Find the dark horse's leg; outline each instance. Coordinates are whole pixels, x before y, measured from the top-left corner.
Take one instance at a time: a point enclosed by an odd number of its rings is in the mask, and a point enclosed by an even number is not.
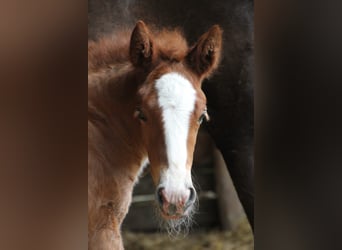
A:
[[[235,147],[229,143],[230,138],[226,138],[223,136],[218,135],[214,135],[214,140],[219,150],[220,150],[225,161],[240,201],[246,213],[248,219],[250,223],[252,229],[254,230],[254,175],[253,158],[252,149],[248,148],[250,145],[246,147]]]
[[[237,2],[231,1],[225,1],[225,10],[226,16],[222,16],[222,19],[217,21],[222,25],[224,32],[224,53],[219,72],[208,81],[204,83],[203,88],[207,98],[208,106],[208,110],[211,120],[207,125],[208,130],[218,148],[221,152],[226,164],[239,198],[252,228],[254,231],[254,173],[253,150],[254,124],[253,71],[254,71],[253,38],[253,2],[248,0],[242,0]]]
[[[252,103],[252,98],[245,96],[244,99],[245,104],[250,103],[247,105],[242,105],[235,109],[228,105],[220,104],[217,107],[212,99],[218,100],[216,94],[211,95],[212,89],[207,89],[208,103],[208,110],[211,120],[206,126],[216,145],[221,152],[224,159],[242,205],[245,211],[252,228],[254,230],[254,175],[253,152],[253,122],[252,118],[253,110]],[[229,99],[225,101],[229,104]],[[210,105],[212,103],[215,105]]]
[[[221,151],[225,160],[227,164],[228,169],[231,176],[234,181],[235,187],[240,201],[244,208],[252,229],[254,230],[254,175],[253,164],[251,161],[251,152],[248,150],[240,150],[234,151],[221,148]]]
[[[245,211],[251,226],[254,230],[254,173],[253,150],[254,125],[253,88],[252,83],[253,73],[253,52],[247,46],[239,61],[240,67],[240,74],[233,74],[227,70],[216,76],[204,84],[203,88],[206,94],[208,103],[208,112],[210,115],[210,122],[206,124],[208,130],[218,148],[221,152],[226,164],[241,203]],[[224,58],[223,63],[223,68],[229,69],[229,64]]]

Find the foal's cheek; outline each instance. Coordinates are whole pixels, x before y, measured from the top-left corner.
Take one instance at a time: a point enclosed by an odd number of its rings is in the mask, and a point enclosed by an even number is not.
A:
[[[197,125],[193,125],[192,129],[190,129],[187,141],[187,146],[188,154],[187,165],[192,164],[193,154],[194,154],[195,146],[199,129],[199,126]]]

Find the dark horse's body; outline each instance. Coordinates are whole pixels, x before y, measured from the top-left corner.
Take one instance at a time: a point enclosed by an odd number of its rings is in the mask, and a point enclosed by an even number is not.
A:
[[[252,82],[253,72],[253,2],[245,0],[238,1],[232,0],[219,0],[215,1],[197,0],[191,0],[187,1],[181,0],[164,1],[158,0],[105,0],[101,1],[89,0],[89,12],[88,17],[89,39],[95,39],[101,34],[110,32],[123,25],[129,25],[133,26],[138,19],[142,19],[147,22],[163,27],[167,26],[174,27],[178,26],[182,28],[190,44],[213,24],[219,24],[224,30],[223,60],[217,73],[208,81],[204,83],[203,88],[208,100],[208,110],[211,120],[207,125],[208,130],[224,158],[238,195],[252,227],[254,223],[254,183],[253,176],[254,172],[253,159],[253,86]]]

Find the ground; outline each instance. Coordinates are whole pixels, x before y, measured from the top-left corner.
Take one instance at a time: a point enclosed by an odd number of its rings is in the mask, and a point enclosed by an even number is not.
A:
[[[126,250],[199,250],[250,250],[254,249],[254,244],[253,235],[247,221],[243,220],[240,224],[234,231],[224,232],[216,230],[189,233],[186,237],[170,238],[166,233],[149,233],[151,234],[141,233],[123,232],[124,244]]]

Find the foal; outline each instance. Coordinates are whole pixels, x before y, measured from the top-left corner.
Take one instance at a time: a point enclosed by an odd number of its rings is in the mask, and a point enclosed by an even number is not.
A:
[[[156,187],[156,197],[161,217],[175,226],[191,215],[196,197],[196,193],[192,183],[191,172],[193,153],[198,129],[203,119],[208,119],[205,96],[201,89],[201,83],[217,68],[221,51],[222,31],[216,24],[209,31],[201,36],[195,45],[189,48],[183,36],[176,30],[152,31],[140,20],[132,32],[122,31],[111,37],[103,38],[96,42],[89,42],[88,47],[88,237],[89,249],[123,249],[120,227],[130,205],[133,187],[146,164],[150,162],[150,171]]]

